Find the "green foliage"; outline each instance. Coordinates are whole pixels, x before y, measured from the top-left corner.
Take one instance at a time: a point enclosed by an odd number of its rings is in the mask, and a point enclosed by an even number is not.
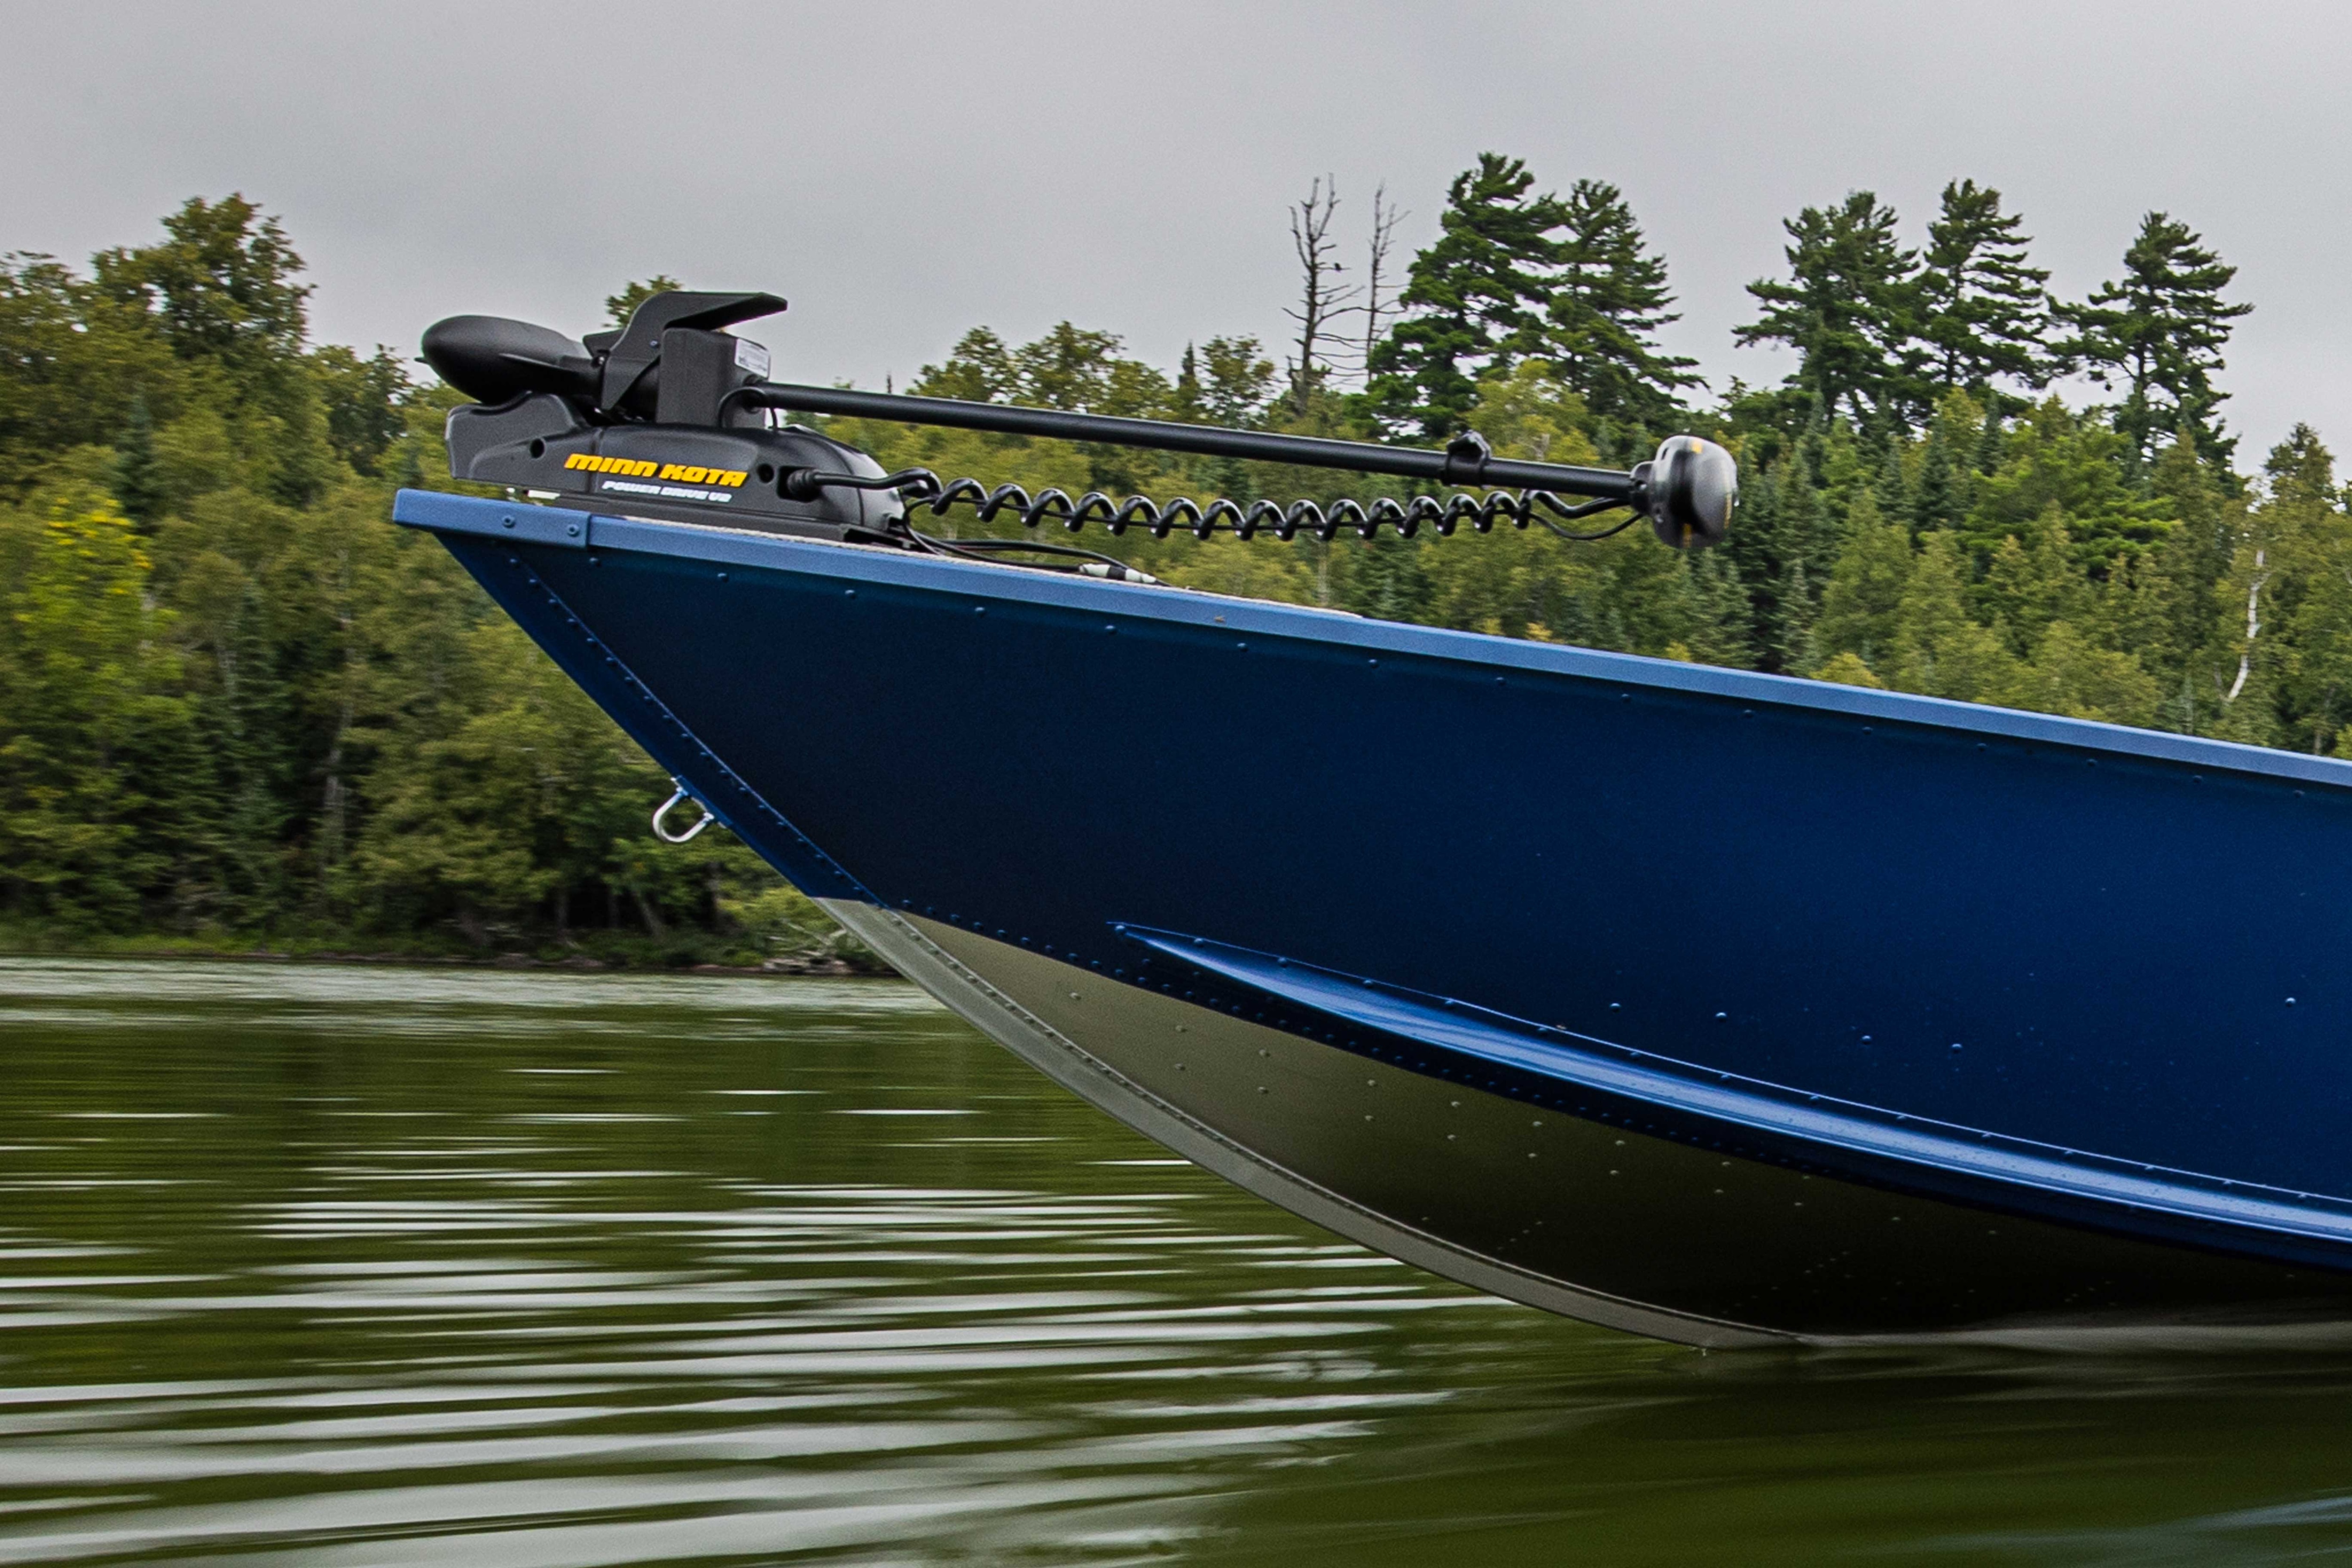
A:
[[[2014,661],[2003,646],[2003,638],[1971,614],[1965,560],[1949,534],[1927,534],[1913,561],[1897,604],[1886,670],[1887,684],[1896,689],[1963,700],[1997,701],[2014,680]]]
[[[1852,652],[1840,652],[1828,660],[1816,671],[1815,678],[1827,682],[1862,687],[1875,689],[1883,689],[1884,686],[1865,660]]]
[[[1790,241],[1784,252],[1791,273],[1789,280],[1759,279],[1748,288],[1764,308],[1758,321],[1736,330],[1741,345],[1777,342],[1797,352],[1801,360],[1789,384],[1824,414],[1843,414],[1865,429],[1907,428],[1918,400],[1920,351],[1912,331],[1919,308],[1918,256],[1898,244],[1896,214],[1868,191],[1855,191],[1834,209],[1807,208],[1784,224]]]
[[[1681,392],[1704,384],[1691,360],[1664,353],[1654,339],[1659,329],[1675,320],[1664,261],[1652,250],[1622,192],[1606,182],[1580,178],[1564,196],[1533,194],[1534,177],[1520,161],[1486,153],[1450,187],[1438,241],[1416,256],[1398,303],[1403,313],[1369,354],[1366,401],[1386,426],[1439,440],[1465,427],[1486,377],[1508,374],[1521,356],[1539,356],[1599,419],[1595,430],[1612,445],[1662,430],[1682,414]]]
[[[9,699],[0,712],[0,900],[11,915],[39,917],[72,928],[102,928],[136,921],[148,889],[169,886],[174,858],[170,828],[176,806],[204,797],[205,758],[192,743],[190,706],[181,689],[179,656],[169,642],[173,618],[147,592],[152,563],[128,519],[105,496],[70,484],[6,518],[15,565],[0,635],[0,665]]]
[[[995,331],[980,326],[963,335],[942,365],[924,365],[908,390],[916,395],[982,402],[1013,402],[1021,390],[1011,351]]]
[[[1923,253],[1903,247],[1897,215],[1866,190],[1787,220],[1789,277],[1749,285],[1763,311],[1735,333],[1740,344],[1778,343],[1794,351],[1799,362],[1778,394],[1738,391],[1726,408],[1734,427],[1787,436],[1827,418],[1843,417],[1871,446],[1949,422],[1942,412],[1958,393],[1981,415],[1978,470],[1994,471],[2001,420],[2027,410],[2018,389],[2037,390],[2075,368],[2123,394],[2118,405],[2086,416],[2116,431],[2132,459],[2114,474],[2117,484],[2144,499],[2158,449],[2185,435],[2224,492],[2238,487],[2229,469],[2234,441],[2223,435],[2217,410],[2224,395],[2213,384],[2233,322],[2252,309],[2221,297],[2236,274],[2184,224],[2151,212],[2124,256],[2124,273],[2079,303],[2059,303],[2047,291],[2048,270],[2031,265],[2021,217],[2003,210],[2000,192],[1963,179],[1947,184]],[[1966,507],[1953,499],[1951,479],[1962,468],[1949,432],[1926,479],[1931,486],[1914,510],[1920,526],[1951,526]],[[2124,550],[2149,542],[2154,517],[2120,517],[2075,534],[2105,571]]]
[[[1399,302],[1405,313],[1370,355],[1370,398],[1388,423],[1438,441],[1465,427],[1481,374],[1507,371],[1517,358],[1540,349],[1543,312],[1551,294],[1545,273],[1559,259],[1559,245],[1550,237],[1567,216],[1557,197],[1532,194],[1535,181],[1522,161],[1488,153],[1452,182],[1441,219],[1441,238],[1415,257]]]
[[[1856,659],[1866,668],[1883,665],[1890,668],[1915,554],[1911,533],[1902,523],[1885,521],[1873,496],[1866,494],[1856,500],[1847,520],[1844,542],[1823,595],[1821,615],[1814,630],[1817,647],[1833,660]]]
[[[2050,623],[2033,647],[2032,658],[2019,666],[1997,698],[2007,705],[2119,724],[2145,725],[2153,721],[2160,696],[2156,684],[2130,654],[2095,646],[2063,620]]]
[[[1548,338],[1558,374],[1600,419],[1622,421],[1645,432],[1661,433],[1683,412],[1677,393],[1704,384],[1692,360],[1664,354],[1654,342],[1657,330],[1675,321],[1664,261],[1652,250],[1620,189],[1604,182],[1580,178],[1562,199],[1557,269],[1549,274]]]
[[[1262,356],[1260,344],[1255,337],[1211,338],[1197,350],[1188,343],[1171,394],[1169,416],[1181,421],[1246,427],[1263,422],[1274,395],[1276,370],[1272,362]]]
[[[151,526],[162,513],[168,499],[156,447],[155,427],[143,395],[134,395],[128,418],[116,443],[111,489],[122,510],[136,523]]]
[[[1942,193],[1940,216],[1930,224],[1917,289],[1918,333],[1932,356],[1936,378],[1946,387],[1965,390],[1981,403],[1993,401],[1995,382],[2005,380],[2033,389],[2045,385],[2057,366],[2046,345],[2054,305],[2045,288],[2050,274],[2025,260],[2031,239],[2021,232],[2021,217],[2001,211],[2000,192],[1963,180],[1948,183]]]
[[[380,344],[373,355],[364,360],[341,345],[325,345],[310,355],[310,369],[323,403],[327,437],[337,458],[361,475],[374,476],[385,453],[405,431],[400,407],[415,388],[403,361],[389,348]]]
[[[1959,523],[1963,538],[1979,564],[1987,561],[2003,538],[2021,531],[2053,507],[2064,518],[2081,567],[2096,576],[2108,575],[2122,558],[2137,552],[2162,537],[2177,521],[2164,498],[2142,492],[2131,484],[2129,442],[2095,415],[2075,414],[2052,396],[2009,428],[1998,467],[1974,482],[1975,503]]]
[[[15,253],[0,258],[0,494],[22,496],[32,477],[73,447],[110,444],[131,423],[134,407],[144,403],[151,422],[173,418],[191,396],[191,367],[179,361],[154,320],[47,256]]]
[[[2210,384],[2233,321],[2251,312],[2251,304],[2224,302],[2221,297],[2237,271],[2203,246],[2200,237],[2165,213],[2149,212],[2124,258],[2124,273],[2067,312],[2078,331],[2065,350],[2104,385],[2121,385],[2125,395],[2115,419],[2143,460],[2151,457],[2158,439],[2180,429],[2191,430],[2199,450],[2210,463],[2227,464],[2235,443],[2222,436],[2216,410],[2225,396]]]
[[[307,344],[299,261],[277,222],[236,196],[183,206],[156,245],[105,251],[87,277],[46,258],[13,256],[0,270],[0,923],[90,942],[142,932],[182,942],[460,952],[499,949],[658,962],[864,962],[809,902],[717,829],[681,847],[652,840],[643,818],[668,782],[431,543],[386,526],[391,483],[446,483],[438,428],[455,394],[413,384],[397,355]]]
[[[174,355],[218,368],[236,392],[266,403],[290,395],[291,369],[304,348],[310,286],[294,281],[304,266],[278,224],[238,194],[214,205],[194,197],[164,221],[165,240],[144,247],[109,249],[92,259],[96,285],[107,297],[156,323]]]

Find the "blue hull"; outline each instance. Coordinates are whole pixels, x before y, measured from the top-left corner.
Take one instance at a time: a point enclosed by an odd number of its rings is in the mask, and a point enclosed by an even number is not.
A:
[[[885,551],[403,491],[397,520],[433,530],[541,647],[731,828],[908,973],[1043,1068],[1170,1146],[1336,1229],[1470,1283],[1561,1311],[1695,1342],[2200,1321],[2239,1324],[2352,1318],[2352,764],[2053,718]]]

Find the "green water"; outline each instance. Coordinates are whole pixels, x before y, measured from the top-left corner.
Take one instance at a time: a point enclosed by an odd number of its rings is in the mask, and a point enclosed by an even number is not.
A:
[[[2352,1359],[1927,1353],[1701,1356],[1477,1298],[1327,1237],[1159,1152],[1050,1086],[912,990],[894,984],[593,978],[362,969],[0,962],[0,1563],[127,1561],[519,1565],[673,1562],[1394,1563],[2286,1563],[2352,1554]]]

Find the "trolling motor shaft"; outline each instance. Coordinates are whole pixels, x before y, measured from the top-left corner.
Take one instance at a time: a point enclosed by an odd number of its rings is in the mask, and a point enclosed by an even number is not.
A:
[[[425,336],[425,357],[447,382],[482,403],[453,411],[447,427],[453,477],[522,489],[553,504],[915,549],[941,547],[908,524],[906,504],[973,504],[988,518],[1008,506],[1031,528],[1050,518],[1073,531],[1097,519],[1117,532],[1136,522],[1162,536],[1180,524],[1202,538],[1223,527],[1245,538],[1263,529],[1287,540],[1303,527],[1328,540],[1342,525],[1370,538],[1383,523],[1410,537],[1424,521],[1448,533],[1464,518],[1483,531],[1499,519],[1580,540],[1553,521],[1624,507],[1648,521],[1661,541],[1682,549],[1721,540],[1737,497],[1737,464],[1722,447],[1690,436],[1670,437],[1653,459],[1628,471],[1496,458],[1484,438],[1467,432],[1441,450],[998,405],[768,382],[769,351],[722,329],[785,309],[774,295],[666,291],[645,300],[625,328],[574,341],[544,328],[500,318],[459,316],[436,323]],[[1386,475],[1516,493],[1280,505],[1066,495],[941,479],[923,469],[888,475],[866,454],[799,425],[772,426],[770,410],[841,416]]]
[[[730,395],[730,401],[771,408],[1124,446],[1191,454],[1392,475],[1448,484],[1530,488],[1619,501],[1633,500],[1641,481],[1631,472],[1494,458],[1483,438],[1472,434],[1440,450],[965,401],[781,384],[753,384]]]

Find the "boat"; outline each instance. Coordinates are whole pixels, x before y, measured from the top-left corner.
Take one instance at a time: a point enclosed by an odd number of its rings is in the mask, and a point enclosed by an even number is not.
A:
[[[1627,472],[1505,461],[1466,438],[1437,451],[786,384],[733,325],[782,308],[774,296],[671,293],[648,300],[623,331],[578,339],[496,318],[456,317],[426,334],[427,358],[476,403],[448,417],[453,475],[506,493],[400,492],[395,521],[434,533],[541,647],[677,781],[654,827],[675,839],[689,809],[730,829],[889,963],[1044,1074],[1172,1152],[1333,1232],[1475,1289],[1599,1324],[1705,1347],[1997,1333],[2291,1329],[2343,1322],[2352,1289],[2352,766],[2334,760],[1874,689],[1415,626],[1170,587],[1076,542],[1075,524],[1267,532],[1570,524],[1613,507],[1673,547],[1705,547],[1731,524],[1737,471],[1719,446],[1680,437]],[[882,466],[785,415],[864,416],[1364,468],[1421,482],[1408,501],[1244,506],[1023,492]],[[917,525],[951,504],[1024,516],[1039,537],[947,540]]]

